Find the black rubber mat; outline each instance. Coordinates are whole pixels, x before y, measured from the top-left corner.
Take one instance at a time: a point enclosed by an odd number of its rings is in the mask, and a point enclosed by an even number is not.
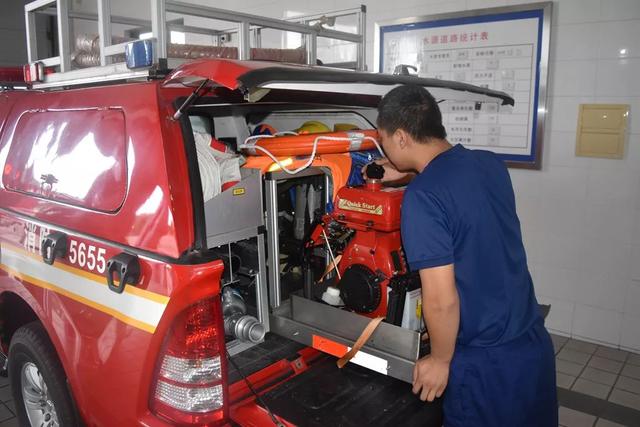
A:
[[[303,427],[350,426],[407,426],[438,427],[442,426],[442,405],[440,400],[430,403],[421,402],[411,391],[411,385],[352,364],[342,369],[337,368],[335,358],[327,356],[325,360],[318,362],[306,372],[290,380],[262,396],[266,404],[274,413],[295,424]]]
[[[233,360],[245,376],[247,376],[283,359],[295,358],[298,350],[306,347],[306,346],[268,332],[263,343],[246,350],[237,355],[233,356]],[[229,384],[232,384],[242,379],[241,375],[235,370],[232,364],[228,365]]]

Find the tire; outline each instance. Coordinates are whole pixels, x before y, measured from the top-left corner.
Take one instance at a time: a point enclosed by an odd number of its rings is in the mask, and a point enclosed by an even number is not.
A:
[[[38,321],[26,325],[17,330],[13,336],[10,343],[8,371],[14,400],[18,418],[21,426],[70,427],[75,427],[79,425],[74,403],[67,385],[67,378],[50,340],[42,325]],[[32,402],[29,406],[29,411],[25,402],[25,392],[28,397],[27,402]]]

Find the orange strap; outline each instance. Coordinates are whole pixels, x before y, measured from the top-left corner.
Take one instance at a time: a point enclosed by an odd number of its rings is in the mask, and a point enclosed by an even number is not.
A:
[[[385,317],[378,317],[371,320],[365,328],[354,344],[351,350],[342,357],[337,361],[337,366],[342,369],[356,354],[366,343],[382,321]]]
[[[324,281],[325,277],[335,269],[337,268],[342,258],[342,254],[340,254],[335,257],[335,262],[333,261],[327,266],[319,281],[320,282]]]

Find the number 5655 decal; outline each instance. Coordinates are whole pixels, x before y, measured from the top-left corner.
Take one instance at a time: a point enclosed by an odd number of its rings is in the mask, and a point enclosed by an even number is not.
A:
[[[92,245],[88,245],[83,242],[79,242],[75,240],[70,240],[68,251],[68,259],[71,264],[75,264],[82,268],[87,268],[98,272],[99,273],[105,273],[106,261],[105,257],[106,253],[106,249],[97,247]]]

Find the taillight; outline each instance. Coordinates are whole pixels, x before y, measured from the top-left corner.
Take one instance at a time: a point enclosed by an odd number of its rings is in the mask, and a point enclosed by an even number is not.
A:
[[[226,388],[224,381],[224,330],[219,296],[200,301],[184,310],[178,315],[167,333],[159,359],[156,382],[152,391],[151,410],[158,415],[179,424],[188,424],[211,425],[226,418],[225,398]]]

